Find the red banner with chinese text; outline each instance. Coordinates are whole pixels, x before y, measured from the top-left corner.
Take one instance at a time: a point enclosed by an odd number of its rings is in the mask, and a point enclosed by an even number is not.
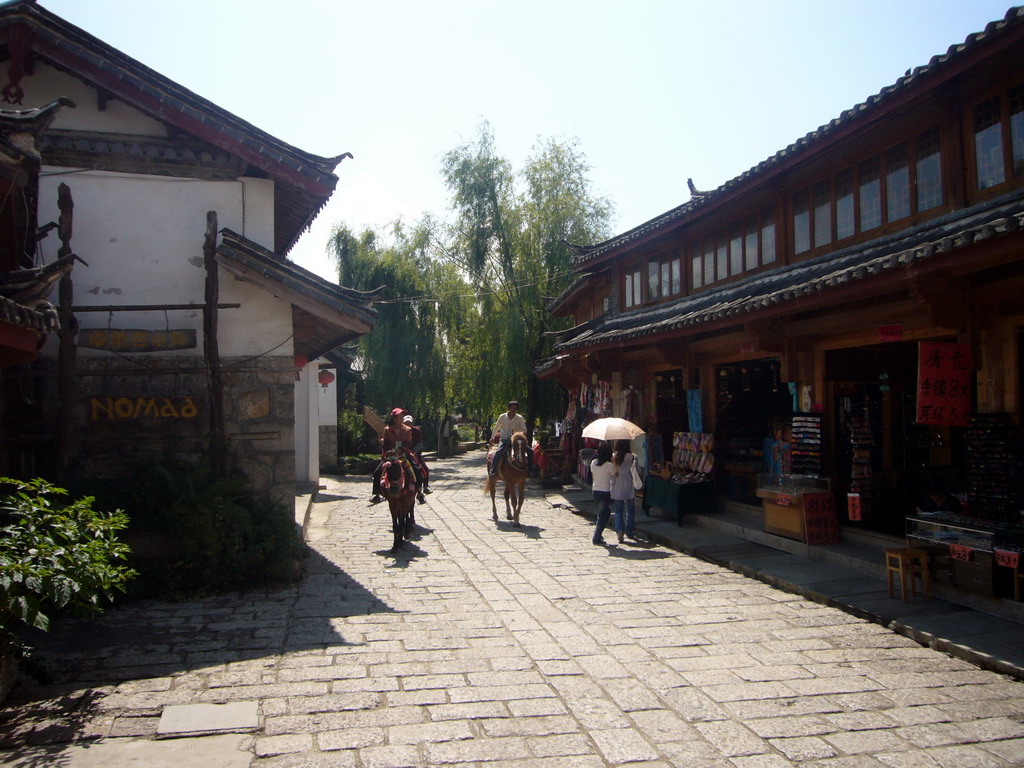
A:
[[[937,342],[919,342],[917,401],[916,423],[949,426],[966,426],[970,415],[971,373],[970,346],[961,344]]]

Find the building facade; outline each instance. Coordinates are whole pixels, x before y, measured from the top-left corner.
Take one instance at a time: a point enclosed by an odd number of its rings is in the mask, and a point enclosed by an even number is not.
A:
[[[573,322],[556,340],[554,356],[538,363],[538,375],[560,379],[571,392],[566,429],[571,437],[594,415],[629,415],[648,430],[648,468],[659,472],[680,457],[680,434],[709,434],[715,462],[707,477],[721,503],[758,506],[772,493],[764,476],[811,476],[831,494],[839,526],[902,536],[919,528],[913,517],[928,492],[940,486],[961,501],[960,519],[982,532],[968,556],[972,563],[1017,546],[999,532],[1021,527],[1021,359],[1024,337],[1024,9],[1016,9],[714,191],[701,191],[691,182],[688,202],[602,243],[576,247],[577,278],[551,305],[551,311]],[[1006,573],[990,567],[989,588],[1006,592]]]
[[[22,223],[23,243],[7,243],[3,271],[8,274],[71,262],[49,300],[60,319],[33,356],[0,370],[4,383],[1,470],[14,475],[126,477],[141,459],[195,464],[209,455],[211,445],[227,446],[232,466],[247,475],[257,493],[291,506],[296,481],[315,481],[318,475],[318,357],[372,329],[376,315],[371,296],[335,285],[289,262],[285,256],[329,198],[338,182],[334,170],[346,155],[325,159],[287,144],[164,77],[31,1],[0,5],[3,96],[12,114],[56,103],[61,107],[43,129],[33,134],[38,164],[8,208],[28,207],[34,214]]]

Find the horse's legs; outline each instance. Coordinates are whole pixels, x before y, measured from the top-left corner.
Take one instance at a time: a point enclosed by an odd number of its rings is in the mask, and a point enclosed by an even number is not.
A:
[[[391,553],[395,553],[401,548],[403,540],[404,522],[405,516],[398,507],[398,502],[391,501],[391,512],[393,528],[393,545],[391,549]]]
[[[520,523],[520,514],[525,495],[525,486],[516,486],[516,495],[514,507],[514,514],[513,527],[519,527]]]
[[[512,503],[510,500],[514,501],[514,487],[506,483],[504,490],[504,498],[506,509],[506,520],[513,520],[512,507]]]
[[[412,529],[415,524],[415,519],[414,512],[416,503],[414,498],[412,502],[409,506],[402,526],[403,532],[403,539],[410,539]]]

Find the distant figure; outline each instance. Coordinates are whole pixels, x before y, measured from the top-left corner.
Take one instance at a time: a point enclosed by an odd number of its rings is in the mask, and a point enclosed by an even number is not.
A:
[[[624,535],[635,542],[635,500],[636,492],[634,487],[631,469],[636,461],[636,456],[630,452],[630,442],[626,440],[619,440],[616,444],[616,450],[612,460],[618,470],[611,487],[611,499],[614,506],[614,525],[619,543],[623,543]]]
[[[592,541],[594,545],[604,545],[603,532],[608,523],[610,515],[611,487],[616,475],[617,469],[612,460],[612,450],[610,444],[606,441],[602,441],[597,450],[596,457],[591,461],[592,487],[593,498],[598,502],[597,519]]]

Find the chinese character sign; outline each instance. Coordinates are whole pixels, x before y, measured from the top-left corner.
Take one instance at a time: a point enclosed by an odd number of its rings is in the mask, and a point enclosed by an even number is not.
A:
[[[970,346],[961,344],[934,342],[919,342],[917,404],[917,423],[950,426],[967,426],[970,413],[971,374]]]

